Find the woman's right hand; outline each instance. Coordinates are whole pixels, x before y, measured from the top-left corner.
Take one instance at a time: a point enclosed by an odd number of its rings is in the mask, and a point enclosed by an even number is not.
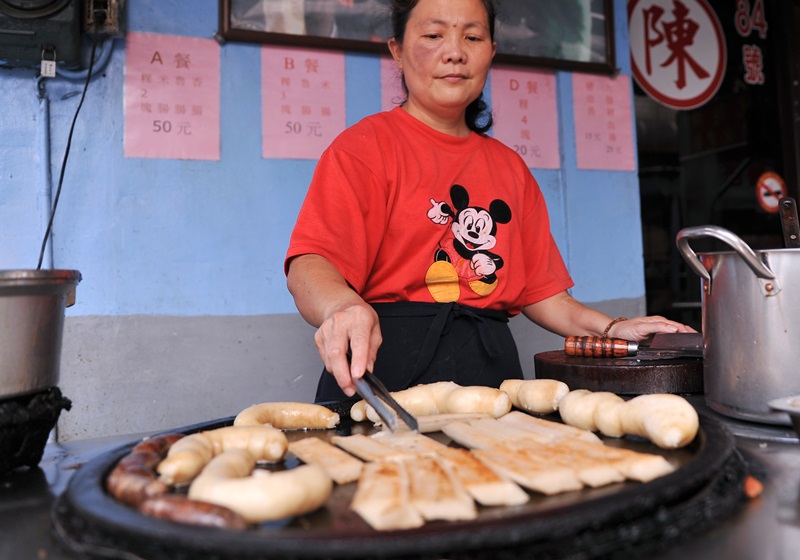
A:
[[[372,306],[365,302],[347,282],[332,263],[320,255],[306,254],[291,259],[287,276],[287,285],[301,314],[308,323],[318,327],[315,337],[316,346],[328,372],[332,373],[341,389],[349,396],[356,394],[352,379],[360,378],[366,370],[372,370],[382,338],[377,314]],[[348,362],[348,348],[352,354]]]
[[[379,347],[382,341],[377,313],[372,307],[362,300],[362,302],[348,305],[337,311],[324,320],[315,334],[315,343],[327,371],[333,374],[339,386],[347,396],[352,396],[356,393],[353,379],[362,377],[365,371],[373,369]],[[348,358],[348,347],[351,353]]]

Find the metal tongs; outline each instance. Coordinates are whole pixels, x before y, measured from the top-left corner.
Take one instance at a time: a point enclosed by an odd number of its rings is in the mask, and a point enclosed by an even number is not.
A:
[[[419,428],[417,419],[407,411],[395,400],[382,382],[368,370],[360,379],[353,379],[357,392],[371,405],[387,427],[393,432],[397,430],[399,424],[398,419],[403,421],[411,431],[418,432]]]

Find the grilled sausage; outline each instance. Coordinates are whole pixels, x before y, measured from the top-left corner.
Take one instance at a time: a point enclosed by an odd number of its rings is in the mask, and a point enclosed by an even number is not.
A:
[[[459,387],[455,382],[445,381],[418,385],[399,391],[390,393],[396,401],[411,414],[415,416],[427,416],[446,412],[445,407],[445,401],[450,392]],[[360,400],[352,406],[350,414],[353,420],[358,421],[365,420],[364,416],[375,423],[380,422],[380,418],[371,406]],[[362,403],[364,403],[363,409],[366,414],[362,414]]]
[[[213,457],[227,450],[234,449],[247,449],[258,461],[280,461],[285,454],[288,446],[288,441],[284,433],[270,426],[230,426],[196,433],[183,438],[180,442],[169,449],[167,456],[157,467],[161,482],[169,484],[182,484],[192,481]]]
[[[166,494],[169,490],[169,486],[162,481],[158,480],[155,469],[173,443],[183,438],[183,434],[170,434],[145,440],[133,447],[130,453],[119,461],[106,480],[106,488],[116,499],[128,505],[136,507],[146,498]]]
[[[564,382],[552,379],[507,379],[501,383],[500,390],[506,392],[514,406],[523,410],[539,414],[546,414],[551,413],[558,409],[559,402],[570,390]]]
[[[413,415],[418,416],[426,416],[450,413],[481,413],[496,417],[506,414],[511,408],[511,401],[506,393],[498,389],[481,386],[462,386],[449,381],[414,386],[407,389],[391,393],[400,405]],[[380,423],[381,421],[374,409],[366,404],[366,417],[375,423]],[[362,417],[358,402],[351,409],[351,418],[355,419]]]
[[[445,402],[445,410],[449,413],[484,413],[497,418],[506,414],[511,410],[512,404],[507,394],[499,389],[481,386],[466,386],[456,388],[447,395]]]
[[[558,405],[558,411],[563,421],[568,424],[579,428],[595,432],[600,431],[606,436],[620,437],[622,433],[618,413],[610,414],[619,405],[624,404],[625,400],[612,392],[593,392],[583,389],[579,389],[570,392],[562,398]]]
[[[585,390],[573,390],[559,402],[559,413],[566,424],[594,431],[598,430],[608,436],[634,435],[646,438],[663,449],[676,449],[689,444],[695,437],[699,429],[699,418],[693,406],[681,396],[672,394],[647,394],[637,396],[627,401],[612,393],[601,392],[595,393]]]
[[[230,449],[213,458],[191,485],[189,491],[189,498],[215,503],[234,510],[247,521],[255,523],[308,513],[324,505],[330,496],[333,488],[333,481],[320,466],[311,464],[302,465],[287,471],[272,472],[261,470],[254,472],[255,458],[245,449]]]
[[[323,406],[315,404],[294,402],[270,402],[250,406],[239,413],[234,420],[234,426],[258,426],[266,424],[278,429],[285,430],[320,429],[330,429],[338,425],[340,419],[338,414]]]
[[[648,438],[661,448],[672,449],[683,447],[693,441],[699,429],[699,417],[693,406],[681,396],[672,394],[646,394],[635,397],[619,407],[621,425],[625,433]]]
[[[202,501],[189,498],[183,495],[173,494],[147,498],[139,506],[139,511],[146,515],[156,518],[179,523],[241,531],[246,529],[248,525],[242,516],[226,507]]]

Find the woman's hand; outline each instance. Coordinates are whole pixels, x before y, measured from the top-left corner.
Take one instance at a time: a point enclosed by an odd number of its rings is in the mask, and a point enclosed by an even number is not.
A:
[[[316,346],[328,372],[332,373],[341,389],[349,396],[355,394],[353,378],[360,378],[366,370],[372,370],[382,338],[377,314],[373,308],[363,300],[329,261],[320,255],[309,254],[296,257],[291,261],[287,276],[287,285],[301,314],[307,322],[318,328],[315,337]],[[351,354],[348,361],[348,348]]]
[[[628,319],[614,324],[608,331],[607,336],[614,338],[619,338],[632,341],[640,342],[649,338],[654,334],[667,333],[692,333],[697,331],[691,327],[665,318],[661,316],[645,316]]]
[[[565,291],[539,302],[526,306],[522,311],[525,316],[544,328],[562,336],[601,336],[611,321],[610,317],[577,301]],[[614,323],[605,336],[640,342],[658,333],[696,332],[693,328],[660,316],[645,316],[628,319]]]
[[[332,373],[341,389],[349,396],[355,394],[354,378],[360,378],[366,370],[373,370],[378,348],[382,341],[377,313],[371,306],[362,301],[347,306],[335,312],[322,323],[315,334],[316,346],[328,372]],[[348,360],[348,347],[351,354]]]

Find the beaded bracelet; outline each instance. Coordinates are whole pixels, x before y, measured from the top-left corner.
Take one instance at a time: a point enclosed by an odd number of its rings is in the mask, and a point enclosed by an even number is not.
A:
[[[614,319],[605,327],[602,337],[607,337],[610,330],[614,325],[620,322],[625,321],[628,319],[625,317],[618,317]]]

